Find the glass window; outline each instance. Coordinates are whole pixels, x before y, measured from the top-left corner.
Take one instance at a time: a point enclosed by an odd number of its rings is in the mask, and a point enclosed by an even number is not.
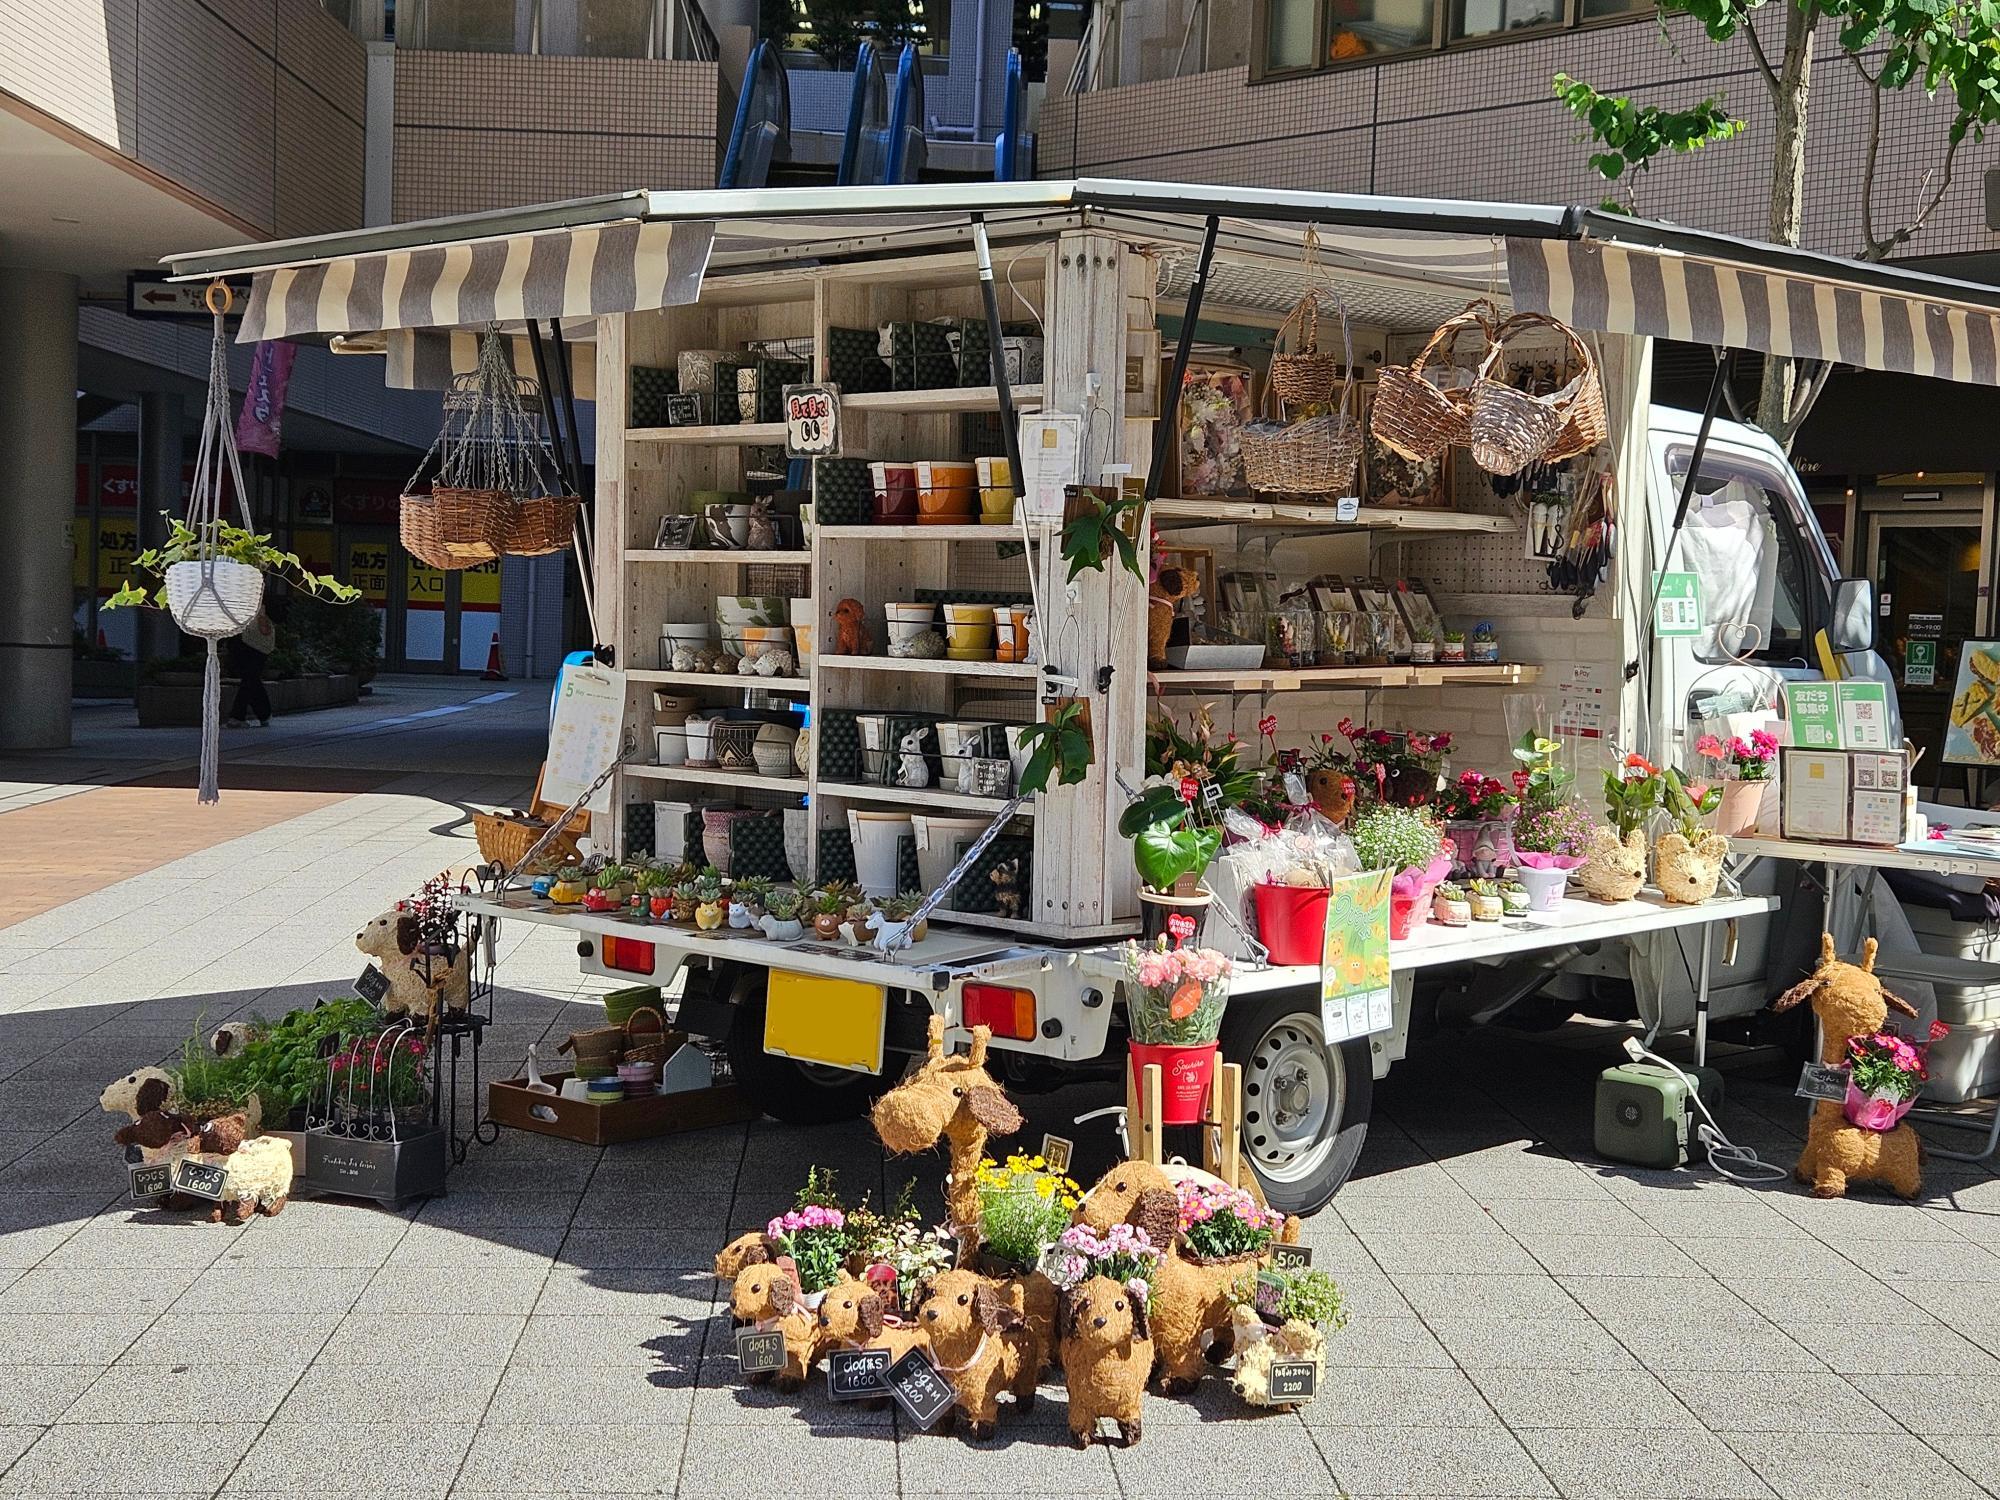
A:
[[[1643,14],[1655,10],[1655,0],[1581,0],[1580,16],[1584,20],[1591,20]]]
[[[1395,53],[1429,47],[1433,40],[1435,0],[1329,0],[1327,61],[1341,61],[1358,57]]]
[[[584,56],[638,58],[658,55],[658,43],[654,34],[661,7],[658,0],[577,0],[577,52]]]
[[[1451,36],[1456,39],[1486,36],[1561,23],[1564,13],[1563,0],[1453,0]]]
[[[1815,584],[1788,486],[1780,478],[1709,454],[1704,459],[1687,519],[1668,567],[1674,571],[1693,571],[1699,576],[1704,630],[1695,652],[1702,661],[1722,662],[1741,655],[1770,664],[1811,663],[1810,634]],[[1669,456],[1668,471],[1678,487],[1685,473],[1690,453],[1679,449]]]
[[[424,0],[420,13],[424,22],[417,43],[427,50],[470,52],[514,52],[516,48],[516,0]]]
[[[1264,65],[1267,70],[1273,71],[1313,67],[1317,65],[1317,28],[1319,0],[1266,0],[1264,9],[1267,25]]]

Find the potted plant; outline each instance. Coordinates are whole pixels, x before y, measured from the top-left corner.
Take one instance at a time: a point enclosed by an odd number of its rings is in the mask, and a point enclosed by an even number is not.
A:
[[[1497,664],[1500,659],[1500,648],[1494,625],[1489,621],[1481,621],[1475,626],[1469,642],[1468,659],[1474,664]]]
[[[607,863],[595,874],[584,901],[586,908],[593,911],[605,911],[621,909],[626,905],[634,889],[632,872],[623,864]]]
[[[1159,1064],[1162,1072],[1162,1123],[1192,1124],[1200,1119],[1213,1074],[1218,1033],[1228,995],[1231,964],[1227,956],[1215,950],[1186,947],[1167,948],[1162,940],[1144,948],[1134,940],[1126,943],[1124,989],[1133,1080],[1138,1081],[1146,1064]]]
[[[273,546],[269,537],[217,520],[192,528],[180,519],[162,512],[169,525],[168,539],[159,547],[146,549],[133,560],[133,572],[158,580],[151,590],[142,582],[128,582],[104,602],[103,609],[150,605],[168,609],[178,623],[195,635],[234,634],[253,619],[262,603],[265,573],[283,573],[308,594],[345,604],[361,598],[359,590],[307,570],[296,555]],[[213,592],[202,587],[203,569],[208,568],[214,584]]]
[[[1455,873],[1492,877],[1512,861],[1513,849],[1511,820],[1518,800],[1503,782],[1470,767],[1448,784],[1439,808],[1454,849]]]
[[[1850,1123],[1867,1130],[1886,1131],[1894,1128],[1910,1110],[1928,1077],[1927,1054],[1929,1045],[1950,1032],[1944,1022],[1932,1020],[1926,1041],[1914,1042],[1891,1026],[1848,1038],[1848,1082],[1842,1110]]]
[[[1501,918],[1504,909],[1498,881],[1487,878],[1476,878],[1469,883],[1468,890],[1472,920],[1476,922],[1495,922]]]
[[[571,863],[560,866],[556,871],[548,893],[551,901],[558,904],[576,904],[581,902],[591,888],[581,864]]]
[[[670,890],[670,917],[675,922],[690,923],[694,921],[698,900],[696,889],[696,875],[687,873],[677,880]]]
[[[1048,791],[1053,776],[1055,785],[1076,785],[1083,780],[1094,760],[1088,699],[1076,697],[1045,706],[1043,719],[1022,728],[1017,745],[1027,752],[1017,787],[1023,795]]]
[[[1525,915],[1530,909],[1530,894],[1525,884],[1517,879],[1508,878],[1500,882],[1500,896],[1505,913],[1510,916]]]
[[[732,929],[754,929],[765,914],[765,905],[774,887],[774,881],[765,877],[745,877],[734,882],[728,913],[728,926]]]
[[[803,936],[804,926],[799,919],[803,897],[795,887],[779,886],[773,888],[764,901],[764,915],[756,925],[768,939],[783,942],[795,941]]]
[[[1660,772],[1649,760],[1634,751],[1604,774],[1605,805],[1611,827],[1596,830],[1576,878],[1587,894],[1600,901],[1615,902],[1633,899],[1645,881],[1647,854],[1643,828],[1659,800]]]
[[[1343,718],[1336,727],[1348,739],[1356,776],[1363,794],[1382,802],[1407,807],[1428,805],[1436,799],[1454,738],[1448,732],[1398,731],[1357,726],[1351,718]]]
[[[878,941],[888,946],[902,946],[906,936],[909,943],[922,942],[928,933],[928,918],[911,926],[911,920],[926,898],[927,892],[909,891],[883,898],[876,906],[882,919],[876,925]]]
[[[700,931],[713,931],[720,929],[727,920],[728,904],[724,895],[723,880],[718,870],[711,866],[706,868],[692,883],[692,894],[696,903],[694,913],[695,924]]]
[[[1310,1362],[1315,1368],[1315,1390],[1323,1385],[1326,1336],[1345,1326],[1347,1316],[1339,1286],[1327,1272],[1313,1267],[1246,1269],[1230,1289],[1232,1342],[1237,1356],[1232,1382],[1236,1392],[1252,1405],[1287,1409],[1297,1403],[1272,1396],[1272,1367],[1279,1362]]]
[[[1417,912],[1428,903],[1430,892],[1450,873],[1451,857],[1427,809],[1378,804],[1357,815],[1349,831],[1356,855],[1366,869],[1387,869],[1395,873],[1391,889],[1390,938],[1407,940],[1413,929]]]
[[[815,892],[809,904],[814,935],[823,941],[837,941],[851,899],[846,891],[835,886]]]
[[[1559,743],[1532,730],[1526,731],[1512,753],[1518,764],[1512,778],[1521,801],[1513,823],[1513,875],[1528,891],[1530,911],[1553,910],[1566,887],[1569,871],[1582,863],[1598,825],[1570,796],[1576,773],[1558,762]]]
[[[1119,832],[1132,840],[1133,859],[1141,882],[1140,895],[1147,939],[1168,935],[1170,917],[1181,916],[1185,923],[1175,923],[1177,940],[1192,937],[1213,896],[1199,881],[1221,847],[1223,831],[1219,820],[1206,819],[1194,800],[1183,800],[1178,791],[1165,799],[1158,794],[1168,789],[1152,788],[1127,807],[1120,820]]]
[[[1004,1276],[1031,1273],[1068,1226],[1082,1196],[1080,1185],[1050,1168],[1043,1157],[1016,1153],[1000,1163],[989,1157],[981,1160],[975,1180],[981,1211],[982,1251],[986,1274]]]
[[[637,872],[634,879],[635,893],[641,904],[642,914],[654,922],[662,921],[669,915],[671,903],[669,875],[663,868],[650,865]]]
[[[428,1125],[428,1051],[420,1034],[409,1028],[358,1037],[333,1057],[329,1063],[332,1115],[337,1130],[354,1138],[382,1140],[420,1133]]]
[[[1443,663],[1462,664],[1466,661],[1467,655],[1465,631],[1447,628],[1442,633],[1442,638],[1439,650],[1439,661]]]
[[[1695,905],[1712,898],[1720,881],[1722,862],[1729,852],[1729,838],[1709,830],[1703,820],[1721,804],[1722,788],[1690,781],[1677,768],[1667,767],[1660,777],[1662,804],[1673,826],[1657,840],[1654,851],[1656,880],[1668,902]]]
[[[1221,1182],[1207,1182],[1183,1177],[1175,1185],[1179,1206],[1179,1245],[1182,1256],[1192,1263],[1211,1266],[1237,1262],[1262,1261],[1284,1226],[1285,1214],[1261,1205],[1247,1190]]]
[[[846,1229],[847,1215],[833,1191],[833,1175],[816,1167],[809,1169],[806,1185],[796,1195],[794,1207],[768,1221],[765,1232],[778,1255],[790,1258],[807,1307],[816,1309],[826,1290],[845,1276],[850,1243]]]
[[[1464,886],[1451,879],[1439,884],[1434,895],[1432,915],[1434,920],[1447,927],[1465,927],[1470,920],[1471,910],[1469,895]]]
[[[1413,664],[1430,664],[1436,662],[1440,641],[1436,635],[1426,634],[1412,638],[1410,659]]]
[[[914,1182],[906,1180],[888,1212],[877,1214],[864,1202],[846,1214],[846,1230],[850,1246],[849,1271],[859,1265],[863,1282],[887,1301],[889,1311],[911,1317],[926,1297],[932,1280],[955,1265],[957,1242],[939,1228],[926,1228],[914,1200]],[[1060,1203],[1062,1196],[1052,1192],[1051,1197]]]
[[[1126,495],[1110,486],[1071,485],[1066,488],[1063,526],[1060,537],[1060,553],[1068,564],[1067,578],[1073,582],[1083,571],[1102,571],[1116,550],[1120,564],[1142,583],[1146,583],[1146,571],[1139,561],[1136,543],[1145,506],[1142,494]]]
[[[1719,764],[1722,768],[1721,796],[1714,830],[1727,838],[1756,831],[1764,792],[1771,780],[1771,769],[1778,756],[1779,746],[1776,736],[1766,729],[1753,730],[1747,739],[1733,736],[1727,743],[1714,734],[1705,734],[1696,740],[1696,753]]]

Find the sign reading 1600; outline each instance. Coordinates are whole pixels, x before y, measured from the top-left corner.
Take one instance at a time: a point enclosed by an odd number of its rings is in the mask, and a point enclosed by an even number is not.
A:
[[[786,419],[786,449],[788,457],[827,457],[840,455],[839,410],[839,387],[832,384],[801,384],[785,386],[783,394]]]

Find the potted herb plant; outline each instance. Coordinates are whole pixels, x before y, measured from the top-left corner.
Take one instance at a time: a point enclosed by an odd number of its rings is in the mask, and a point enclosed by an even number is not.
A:
[[[1391,890],[1390,937],[1399,940],[1410,937],[1418,911],[1428,904],[1430,893],[1451,871],[1451,855],[1444,849],[1442,837],[1427,809],[1378,804],[1357,815],[1349,830],[1356,855],[1366,869],[1385,869],[1395,872]]]
[[[1757,830],[1764,792],[1772,779],[1771,770],[1780,750],[1776,736],[1766,729],[1753,730],[1747,739],[1737,736],[1725,742],[1712,733],[1696,739],[1696,753],[1717,763],[1722,769],[1721,797],[1716,814],[1715,831],[1728,838]]]
[[[1577,875],[1578,882],[1592,898],[1606,902],[1632,900],[1644,883],[1647,861],[1645,826],[1659,799],[1661,782],[1659,769],[1636,751],[1604,774],[1605,805],[1611,827],[1596,830]]]
[[[756,924],[765,937],[780,942],[795,941],[804,935],[804,925],[799,919],[803,898],[796,888],[788,886],[773,887],[764,902],[764,914]]]
[[[1432,918],[1442,925],[1450,927],[1465,927],[1471,918],[1470,898],[1464,886],[1452,880],[1446,880],[1437,887],[1433,900]]]
[[[1147,1064],[1159,1064],[1162,1072],[1162,1123],[1183,1124],[1199,1121],[1213,1075],[1218,1034],[1228,997],[1231,961],[1219,951],[1182,946],[1168,949],[1163,939],[1147,947],[1128,940],[1124,956],[1126,1016],[1130,1029],[1129,1052],[1135,1082]]]
[[[1721,804],[1722,788],[1688,780],[1678,768],[1668,767],[1660,775],[1660,801],[1673,826],[1658,838],[1654,850],[1655,877],[1666,900],[1680,904],[1698,904],[1712,898],[1721,878],[1722,862],[1729,850],[1729,838],[1709,830],[1703,820]]]

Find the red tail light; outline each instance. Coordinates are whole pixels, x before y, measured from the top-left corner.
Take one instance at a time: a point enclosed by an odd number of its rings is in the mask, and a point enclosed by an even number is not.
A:
[[[606,935],[601,938],[601,958],[605,967],[623,972],[651,976],[655,971],[655,944],[630,938]]]
[[[1038,1032],[1035,994],[1030,990],[982,984],[967,984],[962,991],[962,1022],[967,1028],[986,1024],[995,1036],[1019,1040],[1032,1040]]]

